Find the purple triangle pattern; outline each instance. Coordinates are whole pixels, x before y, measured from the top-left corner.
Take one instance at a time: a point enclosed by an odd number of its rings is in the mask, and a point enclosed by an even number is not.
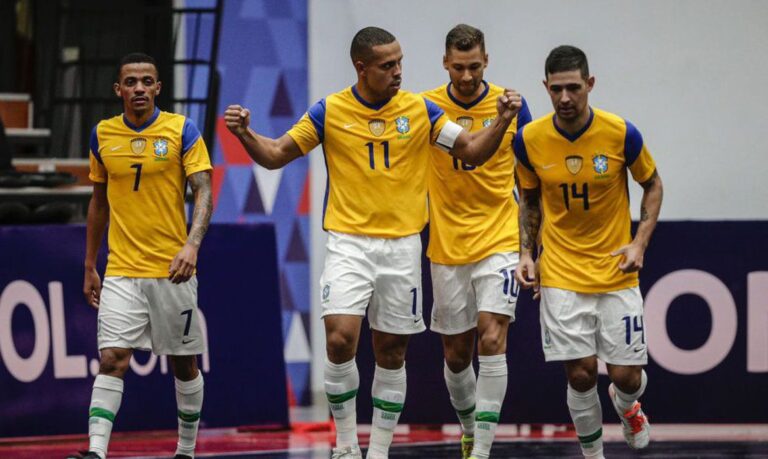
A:
[[[255,180],[251,182],[250,190],[247,195],[245,205],[243,209],[243,213],[252,213],[264,214],[265,212],[264,206],[261,197],[258,184]]]

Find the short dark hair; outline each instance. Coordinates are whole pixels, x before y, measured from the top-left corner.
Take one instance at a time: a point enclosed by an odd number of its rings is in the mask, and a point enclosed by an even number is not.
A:
[[[357,32],[353,38],[350,50],[350,55],[353,63],[359,60],[365,62],[369,60],[372,54],[372,48],[375,46],[389,44],[396,40],[395,36],[383,29],[371,26],[362,29]]]
[[[126,55],[121,58],[118,65],[116,79],[119,83],[120,79],[120,76],[123,66],[130,64],[137,63],[148,63],[154,66],[159,78],[159,70],[156,62],[154,58],[144,53],[134,52]]]
[[[447,33],[445,44],[446,54],[450,51],[451,48],[455,48],[460,51],[468,51],[478,46],[480,46],[482,52],[485,53],[485,48],[484,35],[482,31],[472,26],[465,24],[458,24]]]
[[[545,63],[545,79],[549,74],[575,70],[579,70],[583,79],[587,79],[590,74],[586,54],[580,49],[576,47],[568,45],[562,45],[553,49],[548,56]]]

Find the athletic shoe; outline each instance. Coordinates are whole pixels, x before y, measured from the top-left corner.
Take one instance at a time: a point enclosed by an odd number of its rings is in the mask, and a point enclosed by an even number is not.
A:
[[[341,448],[333,448],[332,452],[331,459],[363,459],[362,453],[358,445],[354,445],[352,446],[348,446]]]
[[[630,447],[634,449],[642,449],[649,445],[650,438],[650,425],[647,417],[641,409],[641,404],[636,401],[630,409],[622,413],[616,402],[617,397],[613,383],[611,383],[608,389],[610,398],[617,413],[622,423],[624,437]]]
[[[461,438],[461,447],[462,459],[470,459],[474,445],[474,438],[463,434]]]

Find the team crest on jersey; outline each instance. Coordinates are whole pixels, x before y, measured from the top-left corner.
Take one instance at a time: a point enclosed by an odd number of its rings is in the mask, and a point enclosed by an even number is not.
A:
[[[384,132],[386,127],[386,122],[382,119],[374,119],[368,122],[368,127],[369,125],[369,130],[373,135],[377,137],[381,136]]]
[[[130,146],[131,144],[131,149],[134,154],[139,154],[143,153],[146,147],[147,141],[147,139],[143,138],[133,138],[135,139],[131,139]]]
[[[567,169],[571,174],[575,175],[579,173],[583,165],[583,161],[582,157],[573,155],[569,156],[565,159]]]
[[[330,294],[330,284],[325,284],[322,291],[322,300],[323,302],[327,302]]]
[[[462,117],[458,117],[456,121],[460,126],[468,131],[470,131],[473,125],[473,118],[469,116],[460,116]]]
[[[494,120],[496,118],[485,118],[482,123],[484,128],[486,128],[490,126]]]
[[[401,134],[405,134],[409,132],[410,131],[409,118],[405,116],[401,116],[397,118],[396,118],[395,122],[397,131]]]
[[[155,157],[165,157],[168,152],[168,140],[161,138],[153,141],[154,152]]]
[[[593,167],[595,172],[601,175],[606,173],[608,169],[608,158],[603,154],[599,153],[592,156]]]

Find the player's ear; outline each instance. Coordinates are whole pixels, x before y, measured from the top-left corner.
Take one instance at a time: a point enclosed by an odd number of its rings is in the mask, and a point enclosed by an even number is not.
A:
[[[541,81],[543,82],[542,83],[547,91],[549,92],[548,81],[549,80],[545,79]]]
[[[448,63],[448,59],[447,55],[444,54],[443,59],[443,66],[445,70],[448,70],[449,68]]]
[[[117,82],[113,84],[113,89],[117,97],[121,97],[120,85]]]
[[[591,76],[586,80],[588,91],[590,91],[593,89],[595,82],[596,81],[594,76]]]
[[[358,74],[359,75],[363,74],[365,70],[365,63],[359,60],[353,62],[353,64]]]
[[[162,85],[161,81],[157,81],[156,86],[156,90],[155,95],[159,95],[161,91]]]
[[[483,67],[484,69],[487,68],[488,62],[488,55],[486,52],[484,55],[483,62],[484,60],[484,65]]]

